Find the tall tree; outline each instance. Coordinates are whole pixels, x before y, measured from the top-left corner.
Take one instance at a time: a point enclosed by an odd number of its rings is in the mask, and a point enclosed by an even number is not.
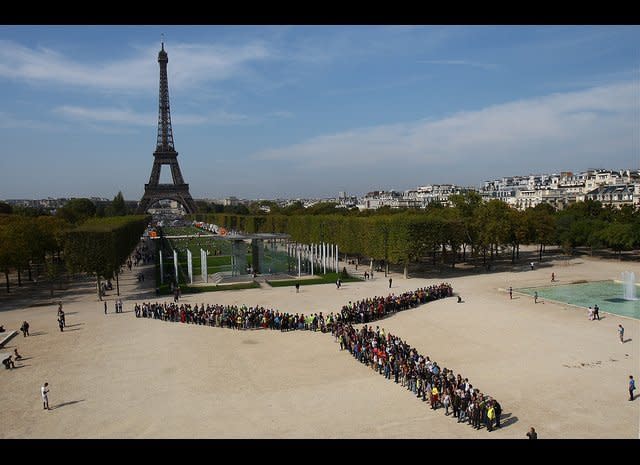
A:
[[[70,199],[62,208],[58,209],[56,215],[73,224],[82,222],[89,218],[94,216],[96,212],[95,204],[89,199],[84,198]]]
[[[122,216],[127,215],[128,211],[121,191],[119,191],[117,195],[116,195],[111,203],[110,208],[111,206],[111,211],[109,216]]]

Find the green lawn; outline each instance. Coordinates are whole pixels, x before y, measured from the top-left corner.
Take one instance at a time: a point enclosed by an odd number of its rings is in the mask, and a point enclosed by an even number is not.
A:
[[[324,284],[328,284],[330,283],[335,284],[338,278],[338,273],[328,273],[317,278],[305,279],[299,279],[276,281],[267,281],[267,283],[273,287],[295,286],[298,282],[301,286],[305,285]],[[362,279],[350,276],[346,278],[342,278],[342,282],[357,282]]]
[[[250,282],[246,283],[240,283],[225,285],[197,286],[190,286],[181,284],[181,294],[191,294],[208,292],[212,292],[232,290],[237,290],[259,288],[259,284],[255,282]],[[160,288],[160,295],[171,295],[170,284],[163,284]]]
[[[186,227],[163,227],[162,229],[164,236],[190,235],[195,235],[200,233],[205,234],[205,232],[197,228],[192,226]]]

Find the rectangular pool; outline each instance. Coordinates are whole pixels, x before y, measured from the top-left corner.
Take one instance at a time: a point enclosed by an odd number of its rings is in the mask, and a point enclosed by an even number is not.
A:
[[[640,300],[631,301],[623,299],[623,282],[609,281],[601,281],[577,284],[560,285],[545,287],[536,287],[515,289],[518,291],[532,296],[537,290],[539,298],[553,300],[586,308],[590,306],[598,305],[601,312],[607,312],[636,319],[640,319]],[[636,294],[640,296],[640,287],[636,285],[637,290]]]

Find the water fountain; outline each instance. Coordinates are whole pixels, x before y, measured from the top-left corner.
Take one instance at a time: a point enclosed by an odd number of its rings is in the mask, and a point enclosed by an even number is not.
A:
[[[635,273],[630,271],[622,272],[622,276],[624,295],[624,300],[639,300],[636,296]]]

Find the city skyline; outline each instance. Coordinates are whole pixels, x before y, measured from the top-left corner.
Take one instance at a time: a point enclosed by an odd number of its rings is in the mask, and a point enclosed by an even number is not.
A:
[[[0,28],[0,78],[3,107],[0,111],[0,133],[5,144],[0,163],[0,198],[77,197],[111,197],[121,190],[127,199],[140,199],[152,164],[157,120],[158,79],[157,56],[163,31],[169,60],[168,75],[175,144],[183,174],[194,198],[218,197],[265,198],[333,197],[339,191],[363,193],[375,188],[400,190],[426,184],[479,185],[486,179],[540,172],[577,171],[602,167],[637,169],[640,165],[640,64],[638,27],[572,26],[519,27],[381,26],[193,26],[5,27]]]

